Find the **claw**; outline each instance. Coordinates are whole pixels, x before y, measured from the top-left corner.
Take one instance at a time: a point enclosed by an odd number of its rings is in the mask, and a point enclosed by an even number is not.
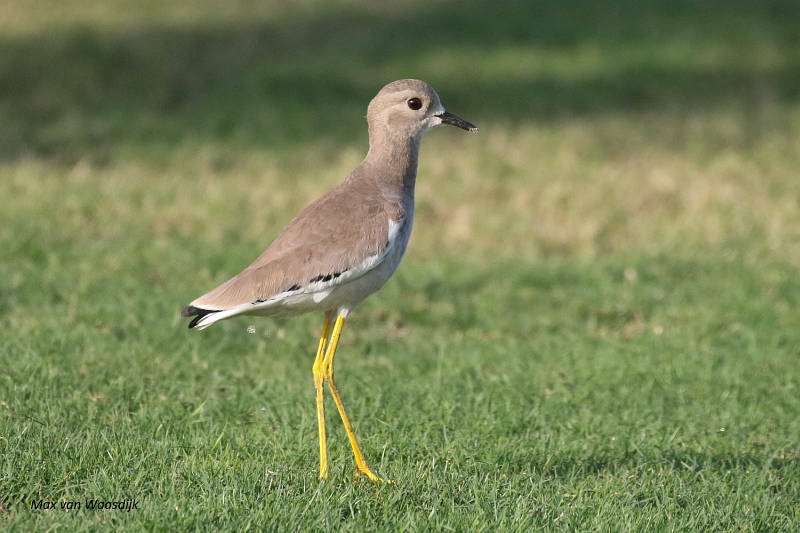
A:
[[[363,471],[356,469],[355,478],[354,482],[357,483],[361,475],[362,474],[366,476],[370,481],[375,482],[384,483],[388,485],[396,484],[395,480],[388,479],[384,479],[377,476],[369,470]]]

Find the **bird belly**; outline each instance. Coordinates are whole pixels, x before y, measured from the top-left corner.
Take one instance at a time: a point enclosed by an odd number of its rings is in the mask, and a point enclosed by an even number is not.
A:
[[[333,311],[343,307],[352,309],[368,296],[382,287],[399,266],[408,244],[413,223],[413,206],[407,212],[409,216],[399,224],[390,221],[390,227],[387,250],[385,258],[372,268],[362,275],[339,284],[328,287],[322,291],[307,294],[304,299],[293,302],[286,302],[291,307],[296,307],[298,313],[316,310]]]
[[[320,303],[325,310],[333,310],[343,307],[351,309],[357,305],[368,296],[382,287],[395,272],[401,261],[409,242],[413,221],[413,206],[406,219],[400,224],[395,224],[395,228],[390,227],[388,251],[384,260],[361,276],[334,287],[330,294],[325,297]]]

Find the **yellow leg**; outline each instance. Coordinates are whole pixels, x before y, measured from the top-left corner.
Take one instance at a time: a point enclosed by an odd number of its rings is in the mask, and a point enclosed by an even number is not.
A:
[[[340,315],[336,319],[331,336],[329,344],[326,350],[323,362],[323,371],[344,426],[354,454],[356,465],[356,479],[362,474],[366,476],[373,481],[384,481],[373,473],[367,465],[357,441],[340,395],[334,380],[334,368],[333,364],[336,350],[344,321],[344,317]]]
[[[327,446],[324,413],[323,383],[324,379],[324,358],[327,341],[331,327],[331,319],[326,315],[324,322],[315,361],[312,368],[316,393],[316,403],[318,422],[319,439],[320,467],[319,479],[327,479],[328,475]]]

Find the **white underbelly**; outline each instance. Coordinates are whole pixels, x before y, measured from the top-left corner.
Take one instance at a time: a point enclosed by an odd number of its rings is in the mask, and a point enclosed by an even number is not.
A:
[[[381,288],[397,269],[407,248],[413,224],[413,209],[402,225],[398,227],[394,236],[390,230],[389,244],[386,256],[376,267],[368,271],[361,276],[333,288],[330,294],[324,299],[325,307],[332,310],[342,307],[353,308],[369,295]]]

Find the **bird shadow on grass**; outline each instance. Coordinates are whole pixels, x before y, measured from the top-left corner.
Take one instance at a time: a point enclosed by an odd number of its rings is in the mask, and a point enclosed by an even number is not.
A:
[[[101,162],[123,149],[139,150],[149,157],[187,140],[271,149],[324,139],[343,144],[364,138],[363,119],[366,103],[382,84],[405,75],[427,79],[440,91],[447,106],[474,121],[514,125],[599,113],[668,109],[685,113],[731,103],[747,111],[765,100],[794,101],[800,92],[800,35],[796,30],[797,5],[787,0],[764,2],[588,2],[496,2],[473,0],[466,2],[408,3],[406,8],[383,13],[348,5],[269,20],[216,21],[168,26],[147,23],[121,30],[76,26],[0,40],[0,119],[0,158],[9,162],[29,155],[70,163],[88,156]]]

